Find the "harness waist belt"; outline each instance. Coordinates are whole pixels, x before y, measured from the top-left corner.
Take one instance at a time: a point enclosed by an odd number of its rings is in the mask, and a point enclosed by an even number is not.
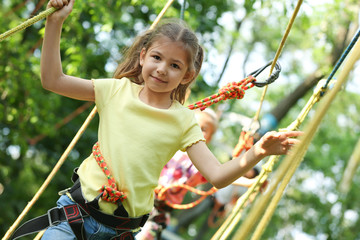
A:
[[[122,204],[118,208],[115,212],[115,214],[121,213],[119,214],[123,216],[105,214],[99,210],[98,202],[102,193],[92,201],[86,201],[82,194],[79,178],[73,176],[73,180],[76,180],[72,188],[70,188],[69,192],[76,203],[59,208],[57,207],[51,209],[45,214],[39,217],[30,220],[26,222],[16,230],[10,239],[16,239],[26,235],[38,232],[46,228],[59,224],[60,222],[67,221],[78,240],[86,240],[83,224],[84,224],[83,218],[90,216],[100,223],[112,228],[118,232],[118,235],[111,239],[134,239],[130,230],[136,229],[143,226],[150,215],[148,214],[135,218],[130,218],[127,213]]]

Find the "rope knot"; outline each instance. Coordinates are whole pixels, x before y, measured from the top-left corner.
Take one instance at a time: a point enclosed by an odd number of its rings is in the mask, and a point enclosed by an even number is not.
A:
[[[124,201],[125,200],[127,196],[123,192],[118,190],[116,184],[116,182],[107,166],[107,165],[100,151],[99,143],[98,142],[94,144],[93,149],[93,155],[95,159],[99,166],[105,174],[108,181],[108,185],[103,185],[101,189],[102,194],[101,198],[106,201],[116,203],[120,200],[120,201]]]
[[[104,200],[110,202],[116,203],[120,200],[121,202],[125,200],[126,199],[126,195],[121,191],[117,190],[116,186],[115,188],[114,188],[110,186],[104,185],[103,185],[101,189],[101,190],[103,193],[101,197]]]
[[[245,93],[245,92],[236,82],[232,82],[230,83],[229,83],[225,86],[219,89],[219,94],[224,97],[222,97],[222,100],[235,99],[241,99],[244,97]]]
[[[217,93],[203,99],[195,103],[188,106],[188,108],[192,110],[197,109],[204,110],[205,108],[217,103],[223,100],[232,99],[241,99],[243,98],[245,94],[245,90],[246,90],[255,86],[256,79],[252,76],[249,76],[244,79],[238,82],[232,82],[219,89]]]

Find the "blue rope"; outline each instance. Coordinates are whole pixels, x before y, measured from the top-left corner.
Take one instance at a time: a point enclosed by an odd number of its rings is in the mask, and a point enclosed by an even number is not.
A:
[[[327,79],[327,80],[324,86],[322,87],[325,89],[327,88],[329,83],[332,79],[336,72],[339,68],[340,66],[343,62],[348,54],[351,50],[353,46],[354,46],[360,35],[360,28],[357,33],[352,40],[340,58],[337,62],[334,68]]]
[[[183,0],[182,7],[181,5],[180,19],[183,20],[184,20],[184,14],[185,10],[186,0]]]

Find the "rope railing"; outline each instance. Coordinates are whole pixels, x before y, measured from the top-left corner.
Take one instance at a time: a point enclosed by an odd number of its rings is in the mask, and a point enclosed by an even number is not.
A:
[[[291,17],[287,26],[284,34],[277,50],[273,61],[271,65],[270,72],[270,76],[272,73],[273,69],[274,69],[282,51],[285,45],[285,43],[295,20],[302,4],[303,0],[299,0],[297,4]],[[267,84],[264,88],[260,101],[259,107],[254,117],[254,121],[257,121],[259,118],[260,113],[265,97],[268,87],[268,85]]]
[[[11,36],[16,33],[22,30],[45,18],[53,13],[58,10],[56,8],[52,7],[29,19],[17,26],[16,27],[9,30],[2,34],[0,34],[0,42]]]
[[[231,223],[232,221],[237,222],[240,220],[238,215],[239,215],[245,204],[251,195],[259,193],[260,186],[267,180],[269,175],[273,170],[273,166],[277,163],[280,156],[271,156],[268,161],[264,164],[260,173],[253,185],[248,189],[246,193],[241,196],[238,200],[229,216],[218,231],[220,235],[220,233],[227,231],[230,224],[234,225],[234,223]],[[303,122],[310,111],[313,107],[320,99],[327,89],[323,89],[323,81],[320,81],[317,86],[312,95],[297,117],[288,127],[284,129],[280,129],[279,131],[290,131],[297,130]],[[224,236],[224,238],[220,238],[216,233],[212,239],[226,239],[227,235]],[[266,191],[270,191],[269,189]]]
[[[256,233],[254,239],[258,239],[265,228],[277,204],[280,199],[278,195],[283,193],[283,191],[301,162],[323,118],[337,94],[345,83],[350,72],[355,64],[360,58],[360,40],[355,44],[354,49],[350,55],[348,60],[340,74],[334,88],[325,95],[313,117],[305,129],[304,134],[300,139],[302,140],[282,162],[275,176],[275,181],[270,185],[268,190],[253,206],[249,213],[248,217],[241,227],[240,227],[233,238],[237,240],[247,239],[251,230],[256,223],[257,225],[259,217],[263,215],[264,210],[268,204],[272,194],[280,181],[284,182],[279,186],[279,191],[273,199],[272,208],[267,210],[264,220],[260,221],[259,233]]]
[[[244,197],[239,199],[240,203],[236,204],[232,212],[212,238],[212,240],[225,239],[228,237],[232,230],[235,226],[235,224],[232,224],[232,221],[239,221],[240,217],[237,217],[237,211],[239,211],[246,201],[250,196],[250,193],[244,195]],[[287,26],[284,34],[277,50],[274,58],[271,64],[270,71],[270,77],[273,71],[276,66],[276,64],[283,49],[286,41],[300,8],[303,1],[299,0],[296,6]],[[256,182],[253,187],[248,189],[253,192],[257,186],[257,189],[259,184],[261,179],[263,184],[267,177],[267,175],[265,179],[264,174],[268,175],[268,173],[272,171],[272,167],[275,159],[270,158],[268,164],[267,164],[269,168],[265,171],[262,171],[258,177]],[[252,121],[258,121],[260,113],[265,97],[267,91],[268,85],[266,85],[263,91],[258,109]],[[231,230],[228,229],[230,225],[233,226]]]

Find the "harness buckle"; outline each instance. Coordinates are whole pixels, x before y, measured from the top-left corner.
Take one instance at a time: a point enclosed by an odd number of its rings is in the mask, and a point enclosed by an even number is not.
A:
[[[57,207],[55,207],[50,209],[49,209],[47,213],[48,217],[49,225],[49,227],[58,225],[61,221],[60,212],[62,210]]]
[[[59,191],[58,194],[59,195],[61,196],[67,193],[67,191],[68,193],[71,188],[66,188],[66,189]]]

